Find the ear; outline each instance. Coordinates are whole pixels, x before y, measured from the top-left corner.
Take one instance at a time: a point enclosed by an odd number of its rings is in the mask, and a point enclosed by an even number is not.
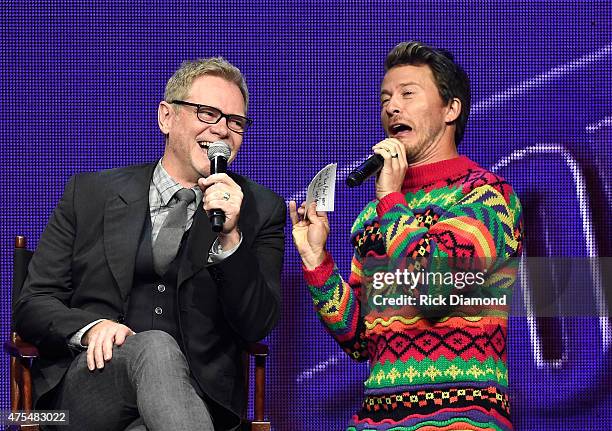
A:
[[[456,120],[459,116],[461,112],[461,108],[462,106],[461,101],[457,98],[453,98],[448,105],[447,109],[448,109],[447,113],[445,117],[445,122],[447,123],[451,123]]]
[[[174,110],[172,106],[168,103],[164,101],[160,101],[158,108],[158,125],[161,131],[164,135],[168,135],[170,131],[172,124],[174,114]]]

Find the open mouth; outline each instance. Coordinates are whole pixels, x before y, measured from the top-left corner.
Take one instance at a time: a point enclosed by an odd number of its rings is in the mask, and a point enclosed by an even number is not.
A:
[[[407,132],[412,131],[412,127],[408,125],[401,123],[395,123],[397,124],[390,125],[389,130],[392,136],[393,135],[397,135],[403,132]]]
[[[213,143],[209,141],[199,141],[197,142],[201,149],[208,150],[209,146]]]

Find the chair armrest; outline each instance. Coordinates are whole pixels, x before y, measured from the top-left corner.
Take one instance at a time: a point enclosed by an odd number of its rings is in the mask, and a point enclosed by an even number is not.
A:
[[[4,342],[4,350],[12,357],[24,359],[33,359],[38,357],[39,355],[38,351],[36,347],[28,343],[23,341],[17,336],[15,339]]]
[[[254,356],[254,377],[255,383],[253,403],[254,420],[245,422],[249,425],[245,428],[250,431],[271,431],[270,422],[264,420],[265,400],[265,364],[269,351],[268,345],[261,343],[248,343],[245,347],[243,355],[245,367],[245,375],[248,383],[249,375],[249,356]],[[246,397],[248,400],[248,384],[246,389]]]

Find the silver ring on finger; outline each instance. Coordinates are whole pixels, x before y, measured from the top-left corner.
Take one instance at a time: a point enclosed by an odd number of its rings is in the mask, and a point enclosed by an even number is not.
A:
[[[222,198],[226,201],[228,201],[229,200],[231,196],[230,193],[226,192],[223,192]]]

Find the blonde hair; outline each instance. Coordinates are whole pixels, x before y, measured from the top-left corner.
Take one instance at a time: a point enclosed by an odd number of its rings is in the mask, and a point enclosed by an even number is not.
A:
[[[245,103],[245,111],[248,107],[248,89],[241,71],[222,57],[214,57],[202,59],[184,61],[179,68],[168,81],[165,88],[164,99],[167,103],[176,100],[181,100],[187,97],[192,84],[195,79],[201,76],[207,75],[220,77],[237,85],[241,92]]]

